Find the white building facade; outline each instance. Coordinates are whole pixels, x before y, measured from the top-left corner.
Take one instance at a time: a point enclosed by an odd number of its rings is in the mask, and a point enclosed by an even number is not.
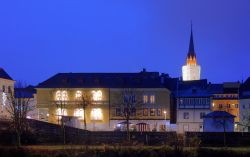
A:
[[[8,110],[8,96],[11,91],[12,93],[14,89],[14,85],[15,81],[3,70],[5,69],[0,68],[0,119],[3,120],[8,119],[10,118],[10,114]]]

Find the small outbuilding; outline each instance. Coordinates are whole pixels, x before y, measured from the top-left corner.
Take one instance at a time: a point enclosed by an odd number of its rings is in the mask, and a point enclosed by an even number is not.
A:
[[[204,116],[203,120],[204,132],[234,132],[234,120],[235,116],[227,112],[223,111],[214,111]]]

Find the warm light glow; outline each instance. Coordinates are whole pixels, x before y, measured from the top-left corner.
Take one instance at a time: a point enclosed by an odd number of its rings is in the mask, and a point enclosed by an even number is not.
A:
[[[82,97],[82,91],[76,91],[75,98],[79,99],[80,98]]]
[[[2,102],[3,106],[5,106],[7,101],[7,95],[4,91],[3,93],[2,96]]]
[[[67,101],[68,99],[68,95],[67,91],[60,91],[60,90],[56,92],[56,100],[59,101]]]
[[[56,100],[59,101],[64,101],[68,100],[68,95],[67,91],[57,91],[56,94]]]
[[[186,64],[188,65],[184,65],[182,68],[182,77],[183,81],[199,80],[200,80],[200,76],[201,68],[198,64]]]
[[[150,103],[153,104],[155,103],[155,95],[151,95],[150,98]]]
[[[59,108],[56,110],[56,114],[59,119],[63,118],[61,117],[63,116],[67,116],[67,110],[63,108],[64,109]]]
[[[84,110],[82,109],[75,109],[74,112],[74,116],[79,118],[80,119],[84,119]]]
[[[164,109],[163,113],[166,114],[167,113]]]
[[[212,104],[213,108],[215,105],[213,102]]]
[[[144,103],[148,103],[148,96],[146,95],[143,96],[143,101]]]
[[[94,102],[95,101],[99,101],[102,100],[102,93],[99,89],[98,91],[92,91],[93,97]]]
[[[95,108],[91,110],[91,120],[102,120],[103,118],[103,114],[101,109],[99,108]]]
[[[26,116],[27,119],[31,119],[31,116]]]

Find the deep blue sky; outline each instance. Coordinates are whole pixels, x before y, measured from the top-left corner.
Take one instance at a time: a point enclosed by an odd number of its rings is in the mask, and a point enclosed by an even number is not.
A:
[[[245,79],[250,75],[250,0],[112,0],[31,0],[19,1],[1,0],[0,5],[0,65],[16,80],[21,80],[34,85],[46,79],[59,72],[136,72],[145,68],[149,71],[156,71],[168,73],[173,77],[181,76],[181,67],[184,63],[188,48],[190,32],[190,21],[193,21],[195,47],[199,63],[202,68],[202,78],[206,78],[213,82],[234,81]]]

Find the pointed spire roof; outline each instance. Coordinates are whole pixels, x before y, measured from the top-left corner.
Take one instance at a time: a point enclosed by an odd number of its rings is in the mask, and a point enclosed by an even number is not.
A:
[[[6,79],[9,80],[13,80],[7,73],[7,71],[6,73],[4,69],[0,67],[0,78]]]
[[[192,21],[191,24],[191,33],[190,38],[189,49],[187,57],[189,58],[192,57],[196,57],[196,54],[194,48],[193,36],[192,25]]]

